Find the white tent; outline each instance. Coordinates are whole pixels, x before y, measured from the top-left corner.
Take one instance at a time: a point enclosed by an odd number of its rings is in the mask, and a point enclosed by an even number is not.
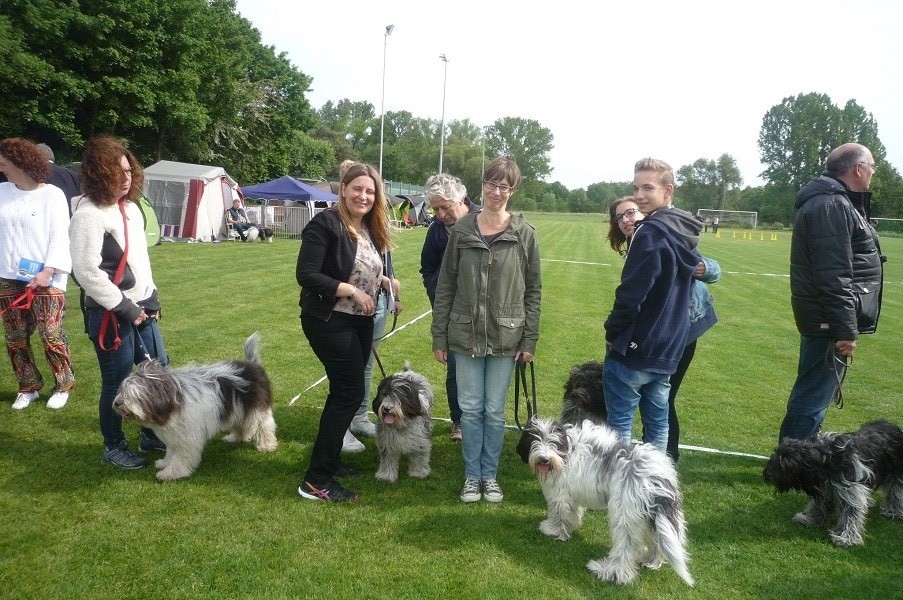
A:
[[[242,199],[238,184],[220,167],[182,163],[163,160],[144,169],[144,193],[158,217],[162,238],[192,239],[203,241],[214,241],[220,236],[224,223],[224,211],[231,207],[233,199]]]

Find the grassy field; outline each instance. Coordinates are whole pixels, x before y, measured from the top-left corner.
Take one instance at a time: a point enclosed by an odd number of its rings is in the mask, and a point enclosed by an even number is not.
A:
[[[761,479],[762,459],[685,449],[679,465],[686,505],[695,589],[688,589],[668,567],[642,573],[631,587],[620,588],[595,580],[583,565],[606,554],[610,545],[605,514],[591,512],[571,542],[552,541],[536,530],[545,508],[539,485],[514,453],[517,432],[507,434],[499,478],[506,494],[504,503],[463,505],[457,498],[464,471],[458,448],[448,440],[448,422],[436,420],[431,477],[423,481],[403,477],[395,486],[374,481],[377,458],[372,439],[363,454],[346,456],[349,464],[365,471],[365,477],[348,485],[363,494],[360,503],[334,506],[300,500],[295,491],[310,452],[326,388],[324,383],[288,402],[324,374],[299,329],[294,269],[299,241],[279,240],[272,244],[168,244],[150,249],[155,275],[164,305],[162,327],[174,365],[238,357],[247,334],[262,331],[264,363],[274,383],[280,450],[270,455],[212,440],[194,477],[167,485],[155,482],[152,469],[126,473],[101,464],[97,417],[98,375],[95,355],[83,331],[75,286],[70,283],[67,328],[79,385],[65,409],[51,412],[40,402],[21,412],[9,408],[17,390],[8,363],[0,369],[0,598],[519,598],[549,595],[556,598],[898,598],[903,596],[899,544],[903,526],[870,511],[864,547],[844,550],[832,547],[825,530],[805,530],[789,520],[806,502],[801,494],[776,495]],[[724,274],[712,288],[720,323],[702,338],[678,399],[684,445],[765,456],[772,452],[796,366],[798,339],[789,308],[789,232],[742,234],[723,229],[721,237],[703,236],[701,252],[720,261]],[[543,304],[536,368],[540,414],[556,416],[569,366],[603,356],[603,328],[623,261],[604,245],[602,216],[532,214],[543,258]],[[844,385],[846,407],[829,409],[826,429],[847,431],[876,416],[903,423],[903,394],[900,383],[903,276],[903,239],[887,239],[885,307],[878,334],[862,339]],[[383,342],[380,354],[386,369],[397,370],[408,359],[435,384],[438,418],[447,417],[443,368],[431,357],[428,314]],[[425,229],[398,231],[396,259],[405,307],[398,328],[430,310],[417,270]],[[136,445],[137,429],[126,424],[127,437]]]

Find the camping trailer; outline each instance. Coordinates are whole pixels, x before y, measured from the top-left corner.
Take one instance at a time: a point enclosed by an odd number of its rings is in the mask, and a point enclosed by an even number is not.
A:
[[[184,163],[163,160],[144,169],[144,192],[155,212],[160,224],[162,237],[184,240],[214,241],[222,237],[225,210],[231,207],[233,200],[243,198],[238,184],[222,167]]]

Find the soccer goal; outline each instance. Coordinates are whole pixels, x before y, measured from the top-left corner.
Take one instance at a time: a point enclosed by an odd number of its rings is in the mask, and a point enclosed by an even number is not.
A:
[[[726,225],[732,225],[737,227],[757,229],[757,223],[758,213],[754,211],[735,211],[729,210],[697,209],[697,216],[704,221],[708,221],[709,227],[712,227],[716,219],[718,219],[718,228],[723,227]]]

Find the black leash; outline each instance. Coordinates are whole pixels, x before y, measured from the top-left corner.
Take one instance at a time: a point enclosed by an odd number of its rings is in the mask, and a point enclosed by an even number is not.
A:
[[[826,366],[834,372],[837,382],[837,386],[832,399],[833,403],[841,410],[844,405],[842,388],[846,375],[847,369],[852,366],[852,356],[846,357],[837,352],[835,346],[831,344],[826,353]]]
[[[521,383],[523,386],[523,393],[527,411],[528,421],[538,414],[536,393],[535,374],[533,362],[527,363],[517,359],[515,371],[515,421],[518,428],[522,431],[523,427],[519,419],[520,389]],[[531,392],[528,392],[527,384],[526,365],[529,364],[530,368]]]
[[[387,375],[380,358],[378,353],[375,347],[371,345],[371,351],[379,367],[382,374],[383,378],[387,377]]]

